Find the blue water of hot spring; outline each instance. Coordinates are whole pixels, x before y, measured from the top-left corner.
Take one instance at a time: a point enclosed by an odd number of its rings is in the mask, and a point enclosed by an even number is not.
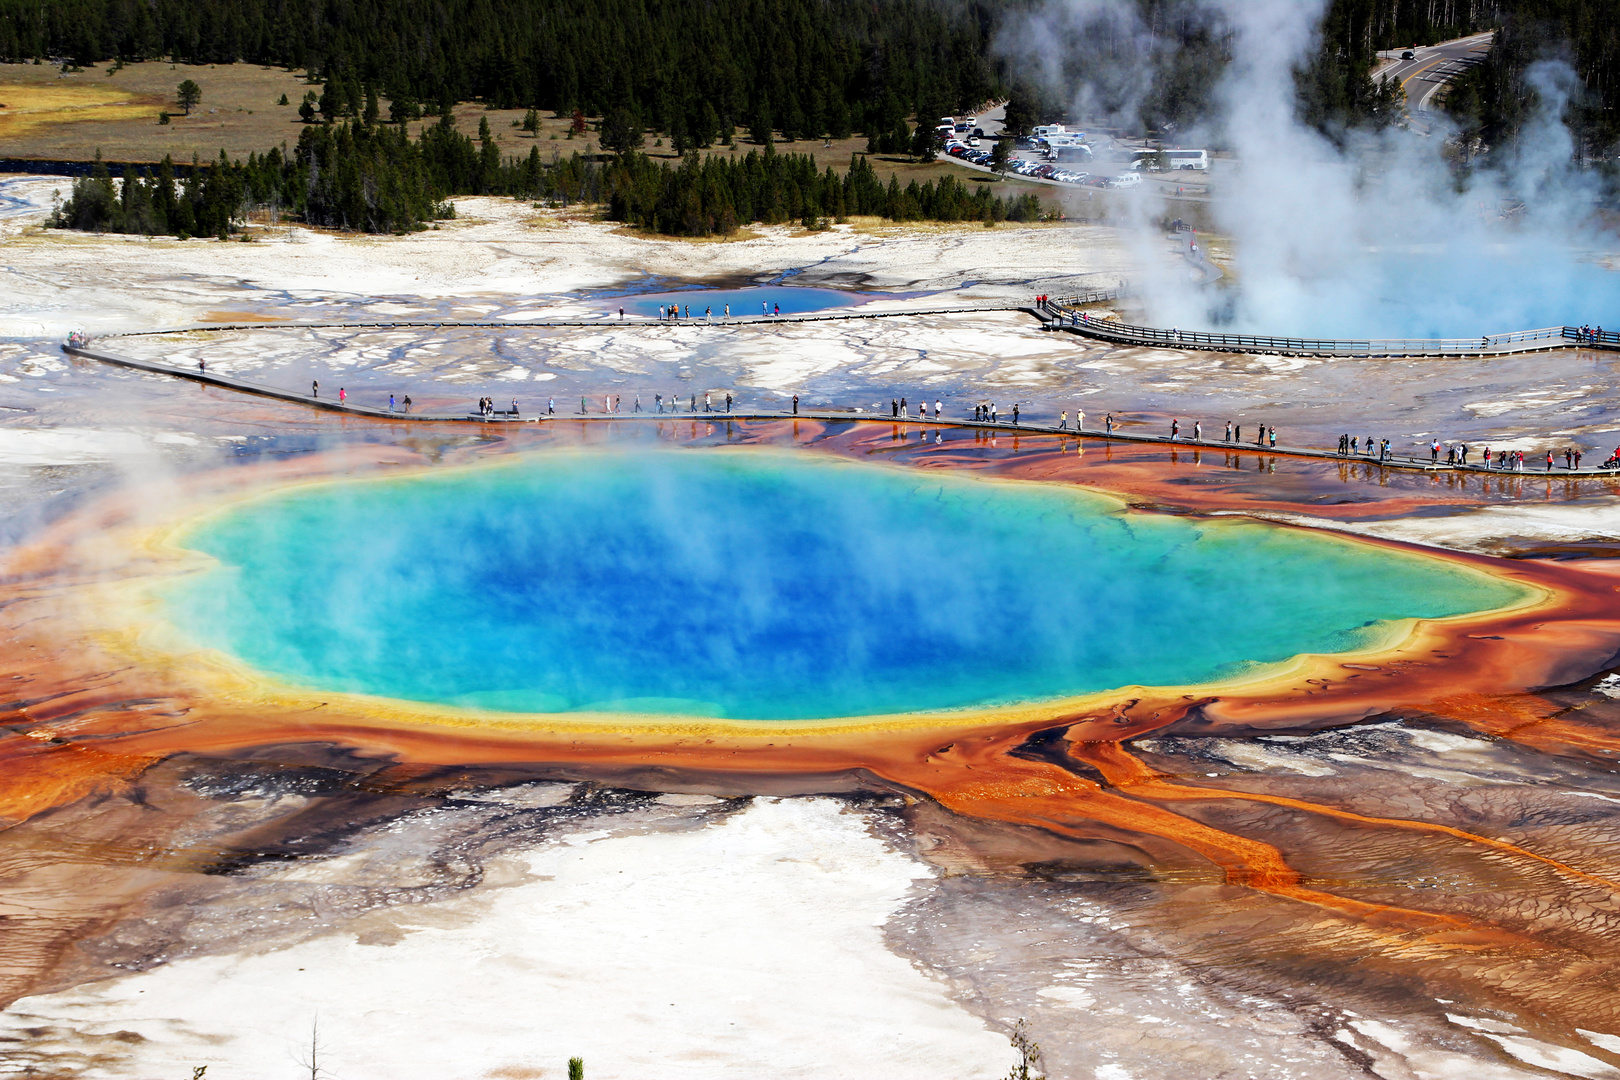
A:
[[[1207,520],[1128,511],[1112,500],[1071,488],[859,463],[788,451],[669,451],[541,453],[479,468],[303,486],[247,501],[191,525],[181,542],[218,562],[169,591],[168,617],[186,636],[293,684],[455,706],[524,712],[619,711],[773,720],[885,714],[1049,699],[1123,686],[1201,683],[1304,652],[1347,651],[1370,641],[1388,620],[1453,615],[1505,606],[1521,598],[1520,588],[1443,560],[1251,521]]]

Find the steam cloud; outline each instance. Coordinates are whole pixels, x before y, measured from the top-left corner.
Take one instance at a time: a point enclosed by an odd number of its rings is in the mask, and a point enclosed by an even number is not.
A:
[[[1241,287],[1212,289],[1193,285],[1181,267],[1165,267],[1163,238],[1156,225],[1168,207],[1146,189],[1126,221],[1147,270],[1137,281],[1154,324],[1308,336],[1359,337],[1469,337],[1555,325],[1620,324],[1620,277],[1600,261],[1614,250],[1595,218],[1596,190],[1591,177],[1569,166],[1574,141],[1560,119],[1578,78],[1561,62],[1541,62],[1529,72],[1541,104],[1515,147],[1495,150],[1492,167],[1476,169],[1461,188],[1442,151],[1451,132],[1436,114],[1431,135],[1398,129],[1352,136],[1342,148],[1297,120],[1293,70],[1315,47],[1323,4],[1314,0],[1203,0],[1193,16],[1225,31],[1232,58],[1220,77],[1210,121],[1175,137],[1180,146],[1219,146],[1234,152],[1211,186],[1213,225],[1232,240]],[[1129,0],[1054,0],[1005,33],[1000,47],[1023,62],[1039,57],[1031,70],[1072,103],[1073,116],[1129,122],[1148,96],[1168,45]]]

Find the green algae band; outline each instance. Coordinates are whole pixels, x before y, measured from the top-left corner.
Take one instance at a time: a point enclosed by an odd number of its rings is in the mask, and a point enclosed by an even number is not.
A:
[[[518,712],[605,711],[777,720],[874,715],[1051,699],[1131,685],[1204,683],[1302,653],[1348,651],[1373,642],[1392,620],[1448,616],[1504,607],[1524,598],[1521,588],[1447,561],[1245,520],[1203,520],[1129,512],[1113,499],[1068,489],[761,451],[540,454],[467,471],[296,488],[239,506],[194,526],[182,541],[219,562],[170,593],[170,617],[186,636],[294,684],[425,702]]]

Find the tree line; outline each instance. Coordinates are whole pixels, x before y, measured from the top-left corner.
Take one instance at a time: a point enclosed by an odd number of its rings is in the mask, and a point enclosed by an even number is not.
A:
[[[901,221],[1030,221],[1043,215],[1039,201],[1033,194],[1004,198],[951,177],[920,184],[881,183],[867,158],[856,154],[842,176],[830,167],[820,172],[810,154],[778,153],[770,146],[737,156],[687,154],[676,166],[631,150],[615,156],[575,154],[543,158],[537,145],[524,157],[502,157],[485,119],[475,142],[444,117],[413,140],[402,127],[347,121],[306,127],[293,150],[250,155],[247,161],[194,163],[182,178],[168,157],[155,169],[126,168],[116,180],[105,165],[75,182],[71,196],[52,217],[57,226],[92,231],[227,237],[256,210],[296,217],[312,225],[379,233],[408,231],[453,214],[452,195],[503,195],[559,205],[604,205],[608,219],[671,235],[726,235],[749,223],[777,224],[798,221],[813,229],[858,214]]]
[[[819,172],[811,155],[779,154],[768,148],[737,157],[687,155],[677,166],[635,153],[612,162],[604,179],[609,192],[608,217],[669,235],[725,235],[747,222],[774,224],[797,220],[812,230],[851,216],[878,216],[897,221],[1032,221],[1044,216],[1038,197],[1029,193],[1002,199],[985,185],[969,186],[950,174],[922,184],[914,180],[903,188],[893,175],[885,186],[865,156],[853,155],[848,169],[841,177],[830,166]]]

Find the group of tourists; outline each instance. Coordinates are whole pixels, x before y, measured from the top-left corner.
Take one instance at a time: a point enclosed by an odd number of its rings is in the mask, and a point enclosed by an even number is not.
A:
[[[1278,444],[1275,426],[1258,425],[1254,445],[1273,448]],[[1242,427],[1227,420],[1223,442],[1228,443],[1239,443],[1243,442]],[[1175,442],[1182,441],[1181,423],[1178,417],[1171,421],[1170,441]],[[1197,442],[1204,442],[1201,421],[1194,421],[1191,440]],[[1106,418],[1107,433],[1112,434],[1113,419],[1110,413]]]
[[[658,414],[676,414],[681,411],[678,394],[666,396],[655,392],[652,410],[644,406],[638,394],[634,396],[632,413],[652,412]],[[720,411],[713,400],[712,392],[706,392],[700,410],[695,394],[690,395],[687,411],[691,413]],[[606,395],[603,400],[602,413],[609,415],[622,413],[622,395]],[[724,413],[733,412],[734,398],[730,392],[724,394]],[[586,414],[590,412],[586,399],[582,396],[580,414]],[[548,415],[554,414],[554,402],[548,402]],[[793,395],[794,412],[797,413],[798,396]]]
[[[994,402],[975,406],[974,422],[996,424],[1000,423],[998,407]],[[1015,427],[1020,425],[1021,416],[1019,403],[1013,403],[1011,423]],[[936,420],[938,417],[939,403],[936,401]]]
[[[1580,339],[1583,343],[1595,345],[1604,341],[1602,326],[1593,327],[1589,325],[1584,325],[1579,328]]]
[[[661,321],[679,321],[683,318],[681,305],[659,306],[659,317]],[[702,317],[706,323],[712,323],[713,314],[712,305],[703,309]],[[723,308],[722,321],[729,321],[731,316],[730,305],[726,304]],[[690,320],[692,316],[689,303],[685,308],[684,318]],[[623,319],[623,308],[620,313]]]
[[[1337,451],[1340,456],[1361,456],[1363,441],[1358,437],[1343,433],[1339,438]],[[1375,457],[1380,461],[1387,460],[1391,455],[1390,440],[1382,439],[1377,443],[1375,456],[1375,446],[1371,436],[1367,436],[1364,441],[1366,457]]]
[[[479,415],[488,418],[497,414],[492,398],[480,398],[478,405]],[[509,410],[501,414],[517,418],[519,414],[518,401],[514,398],[511,402]]]
[[[1340,456],[1372,458],[1380,462],[1393,459],[1392,442],[1388,439],[1359,438],[1345,433],[1339,437],[1337,451]],[[1476,468],[1497,471],[1525,472],[1526,456],[1523,450],[1498,449],[1494,454],[1488,445],[1482,448]],[[1431,464],[1442,464],[1452,468],[1470,468],[1470,447],[1465,443],[1445,444],[1436,438],[1431,438],[1428,447]],[[1580,469],[1583,452],[1574,448],[1565,448],[1562,453],[1566,470],[1572,471]],[[1557,454],[1549,448],[1544,455],[1545,472],[1554,471]],[[1616,449],[1614,461],[1620,461],[1620,448]]]
[[[896,418],[911,419],[909,402],[905,397],[891,400],[891,415]],[[916,419],[921,420],[929,419],[928,405],[927,400],[918,402]],[[936,399],[932,418],[937,421],[942,418],[943,402]],[[797,397],[795,394],[794,403],[794,410],[797,415]]]
[[[685,305],[683,314],[682,305],[673,304],[659,306],[659,321],[671,321],[692,320],[691,304]],[[781,316],[780,303],[772,304],[762,301],[761,306],[761,318],[772,318]],[[703,308],[702,317],[706,323],[712,323],[714,313],[711,305]],[[732,316],[729,303],[723,305],[722,320],[729,321]],[[620,320],[624,318],[625,312],[622,306],[619,310]]]

